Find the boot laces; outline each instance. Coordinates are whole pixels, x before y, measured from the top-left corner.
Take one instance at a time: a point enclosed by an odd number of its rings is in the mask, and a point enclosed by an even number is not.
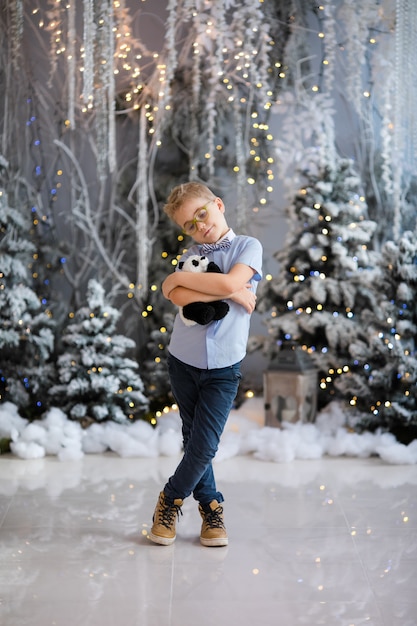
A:
[[[217,508],[208,512],[205,512],[205,521],[207,525],[211,528],[224,528],[224,523],[222,515],[223,511],[222,507],[218,506]]]
[[[180,505],[174,504],[169,504],[165,502],[161,508],[159,512],[159,523],[169,529],[173,524],[175,520],[175,514],[177,517],[179,520],[179,516],[183,514]]]

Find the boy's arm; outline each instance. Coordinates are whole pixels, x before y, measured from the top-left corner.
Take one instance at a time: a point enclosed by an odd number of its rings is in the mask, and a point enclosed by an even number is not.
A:
[[[227,274],[217,273],[210,273],[176,272],[169,275],[164,281],[162,285],[162,290],[164,295],[167,299],[171,299],[170,295],[173,290],[179,287],[183,287],[189,290],[210,296],[214,296],[214,299],[230,298],[231,295],[243,288],[253,276],[254,270],[247,265],[238,262]]]
[[[191,290],[181,287],[177,287],[170,292],[170,300],[178,306],[184,306],[190,303],[199,301],[208,303],[223,297],[218,297]],[[227,297],[246,309],[247,313],[252,313],[255,308],[256,302],[256,295],[252,292],[250,283],[247,283],[244,287]]]
[[[189,289],[182,287],[175,287],[170,293],[168,299],[176,305],[179,306],[184,306],[191,303],[196,302],[203,302],[208,303],[222,298],[220,296],[216,296],[205,294],[205,293]]]

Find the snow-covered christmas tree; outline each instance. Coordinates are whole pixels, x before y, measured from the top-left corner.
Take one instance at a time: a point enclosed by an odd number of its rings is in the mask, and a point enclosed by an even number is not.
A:
[[[360,426],[371,430],[382,428],[393,432],[401,439],[413,438],[416,434],[417,422],[417,364],[416,347],[417,325],[417,236],[415,232],[406,231],[397,242],[389,241],[384,244],[378,264],[374,270],[364,273],[362,277],[369,289],[374,291],[374,297],[370,302],[370,306],[363,309],[359,318],[363,329],[362,338],[352,343],[350,350],[355,364],[348,376],[338,382],[338,388],[352,407],[361,414]]]
[[[273,361],[285,342],[294,342],[300,345],[310,354],[319,372],[320,387],[319,406],[328,403],[335,393],[334,380],[350,371],[351,358],[348,347],[363,332],[357,321],[356,309],[365,297],[365,290],[361,291],[361,285],[356,279],[357,273],[371,264],[368,246],[375,227],[374,223],[366,218],[367,209],[365,200],[361,194],[360,179],[355,171],[353,161],[340,158],[333,166],[312,163],[310,169],[303,172],[305,183],[295,196],[287,211],[289,229],[283,249],[274,254],[280,265],[277,277],[265,282],[261,288],[258,299],[258,311],[271,314],[266,320],[269,336],[266,345],[268,355]]]
[[[43,309],[39,298],[33,289],[29,268],[36,251],[29,234],[30,225],[22,211],[9,205],[8,195],[5,188],[0,188],[0,402],[10,401],[17,405],[24,416],[31,418],[45,411],[45,400],[52,377],[53,370],[50,359],[54,346],[53,324],[49,316]]]
[[[70,419],[78,421],[85,427],[96,421],[100,422],[110,420],[122,423],[144,417],[148,408],[148,402],[144,394],[144,385],[139,375],[137,362],[127,357],[126,352],[134,348],[135,342],[130,338],[114,333],[121,313],[106,302],[104,288],[97,280],[91,279],[88,284],[87,295],[87,305],[79,309],[71,316],[72,320],[64,330],[62,341],[62,352],[58,358],[58,382],[49,390],[53,403],[67,413]]]

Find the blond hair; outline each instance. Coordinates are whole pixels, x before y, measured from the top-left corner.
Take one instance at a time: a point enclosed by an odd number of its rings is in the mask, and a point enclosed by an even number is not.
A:
[[[213,200],[217,197],[213,193],[205,184],[197,182],[187,182],[179,185],[172,189],[172,190],[163,209],[166,214],[173,220],[176,212],[188,198],[192,198],[201,197],[202,199]]]

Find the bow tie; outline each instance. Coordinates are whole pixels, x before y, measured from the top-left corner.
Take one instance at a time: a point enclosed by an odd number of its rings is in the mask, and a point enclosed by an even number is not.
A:
[[[209,243],[203,244],[201,250],[202,254],[206,254],[217,250],[227,250],[231,245],[231,241],[226,237],[217,243]]]

